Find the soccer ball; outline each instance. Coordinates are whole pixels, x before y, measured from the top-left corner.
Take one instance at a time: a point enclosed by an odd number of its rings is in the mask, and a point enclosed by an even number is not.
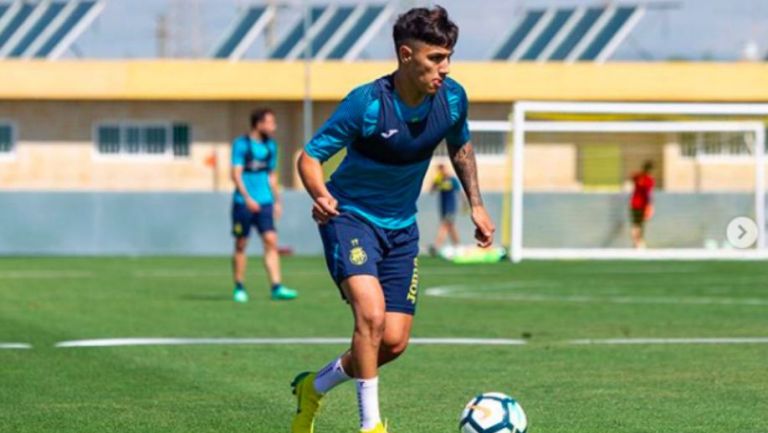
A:
[[[501,393],[484,393],[472,399],[466,406],[461,415],[459,427],[461,433],[527,433],[527,419],[522,407],[513,398]]]

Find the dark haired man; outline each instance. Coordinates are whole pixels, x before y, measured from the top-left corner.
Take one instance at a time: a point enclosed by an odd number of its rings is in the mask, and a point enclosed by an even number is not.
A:
[[[290,300],[297,297],[297,292],[282,285],[278,249],[278,239],[273,219],[281,214],[278,180],[275,172],[277,157],[277,146],[273,138],[277,125],[274,112],[269,108],[255,110],[251,115],[251,131],[233,140],[231,157],[232,171],[232,179],[235,185],[232,210],[232,233],[235,238],[235,245],[233,257],[233,274],[235,286],[233,294],[234,301],[243,303],[248,301],[248,295],[244,286],[244,282],[247,260],[246,249],[251,226],[255,226],[262,239],[265,267],[271,288],[271,299],[276,300]]]
[[[448,77],[450,61],[459,30],[442,7],[412,9],[399,17],[393,31],[398,67],[394,73],[354,89],[305,148],[299,159],[298,168],[303,182],[314,202],[312,213],[319,225],[329,271],[352,310],[355,324],[350,350],[331,362],[317,373],[302,373],[292,382],[298,399],[298,410],[292,424],[292,433],[311,433],[321,397],[340,383],[355,377],[361,419],[360,430],[365,433],[386,433],[378,410],[378,367],[399,357],[407,347],[417,300],[418,276],[418,229],[416,223],[416,204],[433,151],[444,138],[448,145],[451,161],[468,197],[479,246],[489,246],[492,242],[494,227],[484,207],[478,187],[476,163],[467,125],[467,98],[462,86]],[[326,186],[321,164],[344,147],[347,155]]]

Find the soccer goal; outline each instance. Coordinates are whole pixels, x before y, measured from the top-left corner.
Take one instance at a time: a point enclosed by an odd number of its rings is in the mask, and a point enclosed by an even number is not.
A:
[[[510,171],[503,223],[510,228],[504,232],[513,262],[533,259],[766,259],[765,143],[768,104],[535,102],[522,100],[514,105],[509,122],[486,122],[475,127],[507,133]],[[631,236],[638,223],[631,218],[630,204],[633,187],[632,176],[649,164],[656,184],[653,194],[653,215],[642,224],[645,248],[636,248]],[[729,224],[739,217],[752,225],[740,223],[729,232]]]

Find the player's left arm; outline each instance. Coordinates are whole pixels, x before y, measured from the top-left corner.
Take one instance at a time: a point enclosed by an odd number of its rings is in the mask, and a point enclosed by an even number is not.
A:
[[[477,164],[474,149],[470,139],[470,135],[467,118],[468,106],[468,101],[465,91],[458,84],[454,83],[453,91],[449,96],[449,103],[451,107],[451,114],[454,121],[453,126],[445,137],[450,159],[455,172],[462,185],[471,210],[471,217],[476,229],[474,234],[479,247],[488,247],[492,244],[495,227],[484,205],[479,186]]]
[[[281,217],[282,213],[282,204],[280,188],[278,177],[276,172],[269,172],[269,185],[272,192],[273,200],[273,208],[274,216],[277,220]]]
[[[449,153],[452,164],[457,175],[462,185],[471,210],[471,217],[473,222],[476,227],[475,236],[479,246],[484,247],[488,247],[492,244],[495,227],[484,205],[480,191],[477,170],[477,164],[472,142],[466,142],[463,146],[456,148],[449,145]]]
[[[271,191],[273,199],[273,212],[274,218],[279,219],[282,214],[282,206],[281,193],[278,176],[276,172],[277,164],[277,145],[273,142],[269,144],[272,148],[270,154],[271,154],[270,158],[267,162],[268,176],[269,187]]]

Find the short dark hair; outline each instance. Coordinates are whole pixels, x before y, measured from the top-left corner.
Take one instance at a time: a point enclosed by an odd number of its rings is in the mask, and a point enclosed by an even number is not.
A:
[[[643,171],[648,172],[649,172],[654,169],[654,165],[653,161],[649,160],[646,160],[643,165]]]
[[[250,122],[251,128],[254,128],[265,119],[267,115],[274,115],[274,111],[271,108],[265,107],[259,108],[252,111],[250,117]]]
[[[393,29],[393,37],[396,51],[401,46],[410,40],[420,41],[429,44],[452,49],[458,41],[459,29],[457,25],[451,21],[446,10],[440,6],[435,6],[431,9],[425,8],[413,8],[398,17]]]

